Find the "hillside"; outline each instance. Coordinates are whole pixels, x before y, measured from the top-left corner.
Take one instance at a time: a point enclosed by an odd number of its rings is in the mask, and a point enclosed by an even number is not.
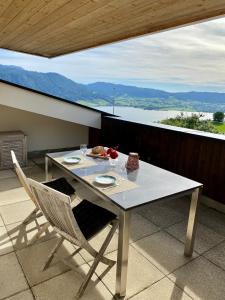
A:
[[[19,67],[13,66],[0,65],[0,79],[1,79],[43,92],[66,99],[92,106],[110,105],[114,102],[115,105],[140,107],[145,109],[166,110],[176,110],[199,111],[212,112],[220,110],[225,112],[225,93],[209,92],[194,92],[172,93],[161,90],[131,86],[102,82],[98,82],[85,85],[83,84],[77,83],[68,78],[57,73],[45,73],[29,71]]]
[[[167,92],[159,90],[146,88],[142,88],[134,86],[128,86],[119,84],[115,84],[103,82],[97,82],[88,85],[89,89],[105,95],[109,97],[113,97],[113,98],[118,97],[122,97],[143,98],[160,98],[165,99],[169,98],[170,94]]]
[[[8,66],[0,65],[0,78],[4,80],[18,84],[26,87],[56,96],[70,100],[75,102],[79,100],[89,100],[94,101],[98,99],[105,99],[104,95],[99,95],[91,90],[85,85],[77,83],[57,73],[45,73],[29,71],[19,67],[12,66]]]

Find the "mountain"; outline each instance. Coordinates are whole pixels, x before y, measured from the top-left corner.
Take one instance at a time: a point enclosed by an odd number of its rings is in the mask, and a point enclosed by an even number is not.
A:
[[[88,84],[89,90],[94,90],[109,97],[123,97],[146,98],[155,98],[168,99],[172,97],[182,100],[187,100],[200,101],[211,102],[213,101],[218,102],[225,103],[225,93],[211,92],[182,92],[184,93],[179,92],[173,93],[155,89],[146,88],[142,88],[134,86],[129,86],[125,85],[108,83],[104,82],[97,82],[95,83]]]
[[[39,91],[70,100],[74,101],[82,100],[86,100],[105,99],[104,95],[98,95],[96,92],[92,91],[85,85],[77,83],[57,73],[45,73],[30,71],[24,69],[19,67],[14,66],[10,66],[0,65],[0,78],[7,81],[30,88]]]
[[[192,92],[172,93],[161,90],[132,86],[102,82],[98,82],[85,85],[83,84],[77,83],[70,79],[57,73],[46,73],[29,71],[17,66],[12,66],[0,65],[0,79],[1,79],[30,88],[39,91],[52,95],[91,106],[112,105],[131,106],[147,109],[164,110],[182,110],[210,112],[219,111],[225,111],[225,93],[209,92]]]
[[[192,92],[174,93],[172,94],[177,98],[183,100],[203,101],[206,102],[211,103],[209,102],[224,103],[225,101],[225,93],[213,92],[198,92],[192,91]]]
[[[154,89],[146,88],[142,88],[134,86],[128,86],[119,84],[115,84],[103,82],[95,82],[97,83],[88,84],[89,89],[105,95],[109,97],[114,97],[112,98],[119,97],[124,97],[145,98],[162,98],[167,99],[170,95],[170,93],[163,91]]]

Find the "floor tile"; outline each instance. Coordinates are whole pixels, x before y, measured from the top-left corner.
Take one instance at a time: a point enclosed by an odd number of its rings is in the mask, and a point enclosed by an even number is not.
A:
[[[4,226],[4,223],[0,214],[0,226]]]
[[[210,250],[205,253],[204,256],[211,261],[219,266],[225,270],[225,242],[222,242],[222,243]]]
[[[164,202],[166,206],[176,211],[177,212],[182,214],[186,217],[188,216],[190,207],[190,196],[185,196],[180,198],[169,200],[165,200]]]
[[[32,160],[36,165],[40,165],[41,166],[45,165],[45,157],[41,157],[37,158],[33,158]]]
[[[184,244],[180,242],[168,234],[164,232],[158,232],[150,236],[142,239],[138,241],[133,244],[135,248],[147,258],[155,265],[164,273],[167,274],[191,260],[193,258],[188,258],[184,256]],[[196,255],[194,252],[194,258]]]
[[[196,251],[201,254],[219,243],[224,240],[224,236],[218,234],[211,229],[206,226],[199,223],[197,229],[197,231],[195,241],[195,247],[194,245],[195,251]],[[176,224],[166,229],[167,233],[168,232],[183,242],[185,241],[187,222],[183,222]]]
[[[164,203],[156,202],[149,205],[145,206],[139,209],[138,213],[152,222],[156,225],[162,228],[164,228],[179,222],[183,220],[184,219],[184,215],[170,208],[166,205]]]
[[[34,161],[33,160],[29,158],[27,161],[27,167],[31,167],[35,165]]]
[[[18,292],[28,289],[28,286],[20,266],[14,253],[11,253],[6,255],[0,256],[0,299],[2,299],[6,297],[8,297]]]
[[[127,279],[127,291],[126,295],[128,298],[144,289],[163,277],[164,275],[154,266],[146,259],[132,247],[130,247],[129,254],[128,276]],[[116,265],[104,276],[102,280],[110,290],[113,293],[115,293]],[[96,273],[101,277],[101,275],[107,267],[101,263],[97,269]],[[106,256],[109,258],[115,260],[117,259],[117,252],[116,251]]]
[[[30,290],[25,290],[27,291],[24,291],[8,298],[6,299],[9,300],[34,300],[34,298]]]
[[[145,218],[138,214],[134,213],[131,218],[131,222],[130,233],[131,231],[130,237],[131,241],[135,241],[139,239],[152,234],[160,230],[159,227],[158,227]]]
[[[44,169],[43,169],[39,166],[34,164],[33,166],[29,167],[23,168],[24,174],[25,172],[26,177],[31,178],[38,181],[45,181],[45,174]]]
[[[69,270],[69,267],[64,264],[60,262],[60,258],[64,258],[74,252],[74,248],[70,243],[65,241],[62,246],[61,246],[56,258],[52,262],[50,266],[46,271],[41,271],[43,266],[46,261],[50,251],[55,245],[59,239],[55,238],[48,241],[31,246],[18,251],[17,252],[18,259],[20,263],[28,281],[30,286],[33,286],[37,284],[53,277],[64,272]],[[74,258],[70,260],[72,265],[76,266],[84,264],[85,262],[79,254],[74,257]]]
[[[26,176],[26,177],[31,178],[37,181],[41,182],[45,181],[45,173],[41,168],[37,167],[33,168],[31,168],[27,170],[24,172]]]
[[[53,177],[54,178],[63,177],[70,178],[71,180],[71,176],[70,176],[64,171],[56,166],[53,165],[51,169],[51,170]],[[42,169],[43,170],[44,170],[45,164],[41,164],[39,165]]]
[[[27,177],[31,176],[33,174],[42,172],[40,173],[44,173],[43,169],[36,165],[32,165],[34,166],[28,167],[23,168],[23,171]]]
[[[13,177],[9,178],[5,178],[0,180],[0,192],[5,191],[9,191],[16,188],[21,187],[21,185],[18,179],[16,178],[18,177]]]
[[[35,206],[33,202],[29,200],[30,201],[25,201],[12,204],[3,206],[0,207],[0,213],[6,225],[7,224],[12,224],[21,221],[25,220],[26,217],[34,210]]]
[[[13,250],[14,252],[14,249],[10,239],[7,233],[7,231],[5,227],[3,226],[1,227],[0,228],[0,255],[1,255],[12,252]]]
[[[12,171],[14,170],[9,170],[11,169],[7,170],[1,170],[0,173],[0,179],[11,178],[12,177],[16,177],[16,174]]]
[[[87,265],[81,267],[81,274],[73,271],[68,272],[53,278],[32,288],[36,300],[63,300],[61,299],[70,300],[74,300],[76,294],[84,278],[84,274],[88,273],[89,267],[88,269]],[[109,292],[103,284],[102,282],[97,280],[96,276],[93,276],[93,278],[90,282],[84,294],[81,299],[84,300],[112,300],[113,296]]]
[[[34,221],[30,223],[26,225],[25,225],[20,222],[12,224],[6,226],[7,231],[12,241],[14,249],[18,250],[28,246],[29,241],[35,236],[39,229],[36,222]],[[49,227],[47,231],[48,232],[43,233],[36,243],[38,243],[51,239],[51,238],[55,237],[55,233],[53,231],[52,227]],[[40,217],[37,221],[39,225],[46,223],[46,219],[44,217]]]
[[[191,296],[195,299],[205,299],[216,300],[225,298],[225,284],[224,286],[225,278],[225,272],[204,258],[203,257],[199,257],[176,271],[172,274],[168,276],[181,288]]]
[[[219,212],[214,209],[206,207],[207,206],[201,206],[199,210],[199,217],[198,215],[199,222],[207,226],[219,234],[225,236],[225,218],[224,213]]]
[[[101,247],[105,239],[111,228],[110,227],[106,227],[105,229],[91,240],[90,239],[90,243],[95,250],[98,251]],[[117,233],[115,233],[109,245],[106,250],[106,254],[111,252],[117,249],[118,247],[118,237]],[[93,260],[93,256],[92,256],[85,250],[81,250],[81,252],[80,252],[82,256],[87,262]]]
[[[193,299],[191,298],[187,295],[179,288],[167,278],[164,278],[154,284],[150,287],[141,292],[135,296],[130,299],[134,300],[184,300],[189,300]]]
[[[5,191],[0,192],[0,206],[5,205],[12,204],[18,202],[29,200],[29,197],[26,192],[24,188],[23,187],[19,187],[19,188],[12,189]]]

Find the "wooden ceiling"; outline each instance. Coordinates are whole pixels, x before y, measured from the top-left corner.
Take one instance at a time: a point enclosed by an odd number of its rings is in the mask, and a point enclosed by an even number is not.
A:
[[[130,38],[146,34],[152,33],[218,16],[225,14],[225,0],[2,0],[0,3],[0,47],[6,49],[48,57],[52,57]]]

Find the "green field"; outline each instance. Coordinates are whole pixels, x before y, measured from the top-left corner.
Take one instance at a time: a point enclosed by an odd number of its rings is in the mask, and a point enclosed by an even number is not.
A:
[[[219,133],[225,134],[223,133],[225,133],[225,123],[214,122],[212,121],[213,126],[219,131]]]

